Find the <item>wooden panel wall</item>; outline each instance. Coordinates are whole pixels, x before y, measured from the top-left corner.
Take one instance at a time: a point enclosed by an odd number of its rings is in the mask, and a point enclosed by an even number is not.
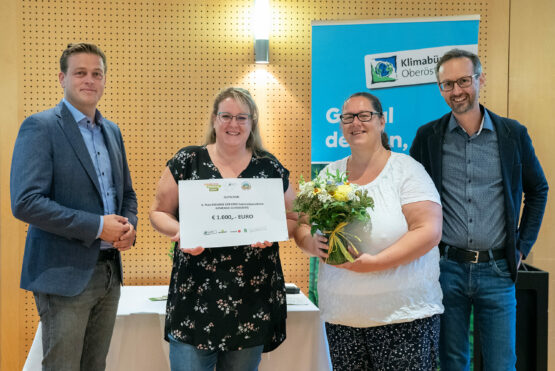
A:
[[[552,121],[555,116],[555,95],[555,24],[552,20],[555,16],[555,2],[551,0],[538,0],[533,2],[533,6],[525,0],[511,0],[509,77],[508,114],[527,126],[536,151],[551,186],[547,208],[539,238],[528,260],[534,265],[550,273],[549,307],[553,308],[555,304],[555,230],[555,199],[554,195],[555,177],[555,157],[553,153],[553,140],[555,136],[555,126]],[[555,320],[553,311],[549,312],[549,320],[548,342],[549,346],[548,354],[552,354],[555,347]],[[555,357],[548,357],[548,370],[555,370]]]
[[[292,182],[296,184],[301,173],[308,177],[310,166],[310,113],[311,21],[440,16],[481,14],[479,52],[489,79],[481,100],[501,115],[507,112],[509,0],[474,1],[396,0],[338,0],[270,1],[273,13],[270,47],[270,65],[254,66],[252,34],[250,28],[253,4],[252,0],[220,0],[194,1],[172,0],[113,1],[107,0],[2,0],[1,19],[7,32],[1,32],[0,66],[5,74],[0,93],[2,108],[1,169],[0,310],[0,369],[10,370],[21,369],[33,337],[38,319],[32,297],[18,288],[25,226],[12,218],[9,206],[9,162],[17,130],[24,117],[55,105],[63,96],[57,80],[59,56],[68,42],[85,41],[96,43],[106,52],[108,59],[107,87],[99,107],[103,114],[120,125],[125,139],[134,185],[139,197],[139,235],[136,247],[124,256],[125,283],[129,285],[166,284],[169,279],[168,241],[153,230],[147,221],[147,211],[152,199],[157,181],[167,159],[183,146],[201,143],[213,97],[220,89],[232,85],[245,87],[251,91],[260,108],[262,133],[266,145],[292,173]],[[308,282],[308,259],[291,243],[282,244],[282,258],[287,281],[296,282],[306,293]]]
[[[25,229],[23,225],[15,220],[11,215],[9,193],[9,178],[11,154],[19,125],[19,121],[22,116],[19,104],[21,96],[19,73],[21,65],[18,51],[20,47],[17,31],[20,27],[17,1],[0,2],[0,24],[2,28],[0,35],[0,68],[4,75],[0,87],[0,154],[0,370],[16,370],[20,369],[26,353],[22,333],[27,322],[26,318],[23,314],[24,309],[23,292],[18,289],[22,257],[22,248],[25,237]]]

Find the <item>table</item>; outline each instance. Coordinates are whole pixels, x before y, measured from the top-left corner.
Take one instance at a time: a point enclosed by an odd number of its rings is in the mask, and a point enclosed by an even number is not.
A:
[[[168,286],[124,286],[122,289],[114,331],[107,359],[106,371],[129,370],[155,370],[159,371],[170,370],[169,361],[169,347],[163,336],[166,301],[149,301],[150,297],[160,297],[167,294]],[[288,314],[286,327],[287,339],[274,351],[264,354],[258,371],[298,370],[303,371],[332,371],[323,323],[319,316],[319,310],[302,294],[287,295],[287,306]],[[23,371],[41,371],[42,349],[42,332],[40,322]]]

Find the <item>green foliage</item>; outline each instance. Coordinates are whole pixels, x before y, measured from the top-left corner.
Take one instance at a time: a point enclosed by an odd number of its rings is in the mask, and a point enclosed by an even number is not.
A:
[[[301,189],[294,202],[293,207],[294,211],[299,212],[308,216],[312,234],[319,230],[325,233],[334,230],[336,226],[343,222],[350,222],[355,220],[366,221],[370,219],[367,208],[374,208],[374,200],[368,195],[367,191],[354,184],[349,183],[346,174],[337,170],[335,174],[327,170],[324,178],[320,176],[309,182],[305,182],[301,175],[300,186]]]
[[[336,230],[342,223],[349,223],[356,220],[364,222],[370,219],[368,208],[374,208],[374,201],[368,194],[366,190],[354,184],[349,183],[347,175],[337,170],[334,174],[326,170],[325,175],[315,177],[312,181],[306,182],[301,175],[300,184],[300,190],[293,204],[293,210],[307,216],[312,235],[318,230],[329,236],[334,230],[336,235],[330,249],[330,256],[327,262],[331,264],[339,264],[345,261],[353,261],[347,250],[349,246],[354,247],[349,239],[343,232],[343,227]]]

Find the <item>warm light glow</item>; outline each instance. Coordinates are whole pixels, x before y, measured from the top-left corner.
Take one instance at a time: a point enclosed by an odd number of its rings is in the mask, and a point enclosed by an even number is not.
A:
[[[262,66],[258,65],[255,69],[251,71],[246,75],[242,79],[241,83],[246,86],[253,86],[257,89],[260,88],[265,90],[271,85],[273,89],[277,88],[275,84],[281,88],[281,85],[274,75],[269,71],[266,66]],[[262,101],[264,94],[261,94],[257,99],[257,103],[260,103],[259,100]],[[254,93],[256,94],[256,90]]]
[[[255,40],[269,40],[269,35],[270,31],[271,23],[270,9],[269,0],[255,0],[254,13],[254,36]]]

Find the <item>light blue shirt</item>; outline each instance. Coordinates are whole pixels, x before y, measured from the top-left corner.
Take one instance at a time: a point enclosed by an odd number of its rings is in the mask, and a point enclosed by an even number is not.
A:
[[[506,235],[505,207],[501,169],[497,137],[494,126],[488,113],[484,111],[483,121],[478,132],[469,136],[457,122],[452,114],[443,141],[442,178],[443,233],[442,241],[446,244],[461,248],[473,250],[482,250],[503,248],[505,243]]]
[[[109,154],[101,128],[102,124],[102,115],[96,109],[94,121],[85,115],[73,106],[64,98],[63,101],[77,123],[94,166],[100,187],[103,203],[104,215],[116,214],[116,190],[113,180],[111,164]],[[105,249],[113,247],[111,243],[102,240],[100,248]],[[99,229],[96,237],[99,238],[103,228],[103,219],[101,215]]]

